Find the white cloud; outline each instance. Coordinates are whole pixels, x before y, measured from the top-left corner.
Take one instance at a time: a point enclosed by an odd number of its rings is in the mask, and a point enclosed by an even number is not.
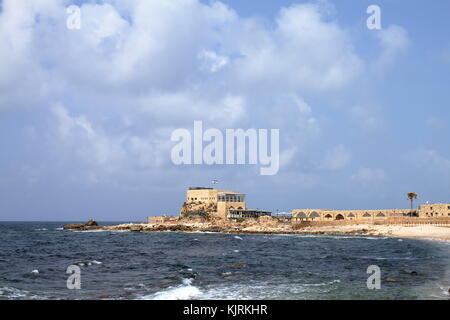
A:
[[[64,106],[53,108],[56,122],[52,123],[59,135],[57,142],[59,148],[87,167],[89,181],[103,181],[105,176],[119,176],[131,170],[152,170],[164,164],[169,155],[171,129],[191,125],[194,120],[203,120],[208,127],[240,127],[244,124],[256,127],[272,125],[281,129],[285,150],[281,150],[283,165],[298,163],[298,156],[306,157],[306,150],[323,130],[310,96],[321,97],[333,90],[346,90],[363,74],[366,63],[355,51],[351,33],[339,24],[327,2],[295,5],[280,9],[273,24],[266,24],[257,19],[240,17],[235,11],[218,1],[206,3],[195,0],[163,1],[105,1],[100,4],[89,2],[81,6],[81,30],[66,29],[66,1],[37,0],[33,1],[4,0],[0,20],[0,111],[19,106],[48,108],[60,100]],[[393,26],[379,34],[383,50],[380,59],[385,66],[405,47],[406,34],[402,28]],[[351,152],[342,146],[336,146],[320,165],[322,170],[337,170],[346,166],[351,160]],[[106,118],[114,114],[124,126],[110,131],[98,114]],[[378,126],[378,122],[355,110],[356,117],[363,117],[369,126]]]
[[[229,62],[229,61],[228,57],[224,56],[219,56],[216,52],[212,51],[205,50],[204,52],[203,50],[199,56],[199,60],[201,58],[202,68],[212,73],[218,72],[221,69],[226,66]]]
[[[329,20],[327,14],[321,10],[321,6],[314,4],[301,4],[281,9],[276,21],[278,26],[273,30],[267,30],[254,23],[246,23],[241,29],[241,34],[235,35],[242,41],[237,45],[241,56],[235,63],[238,68],[237,75],[241,80],[241,84],[251,86],[268,84],[274,89],[308,90],[317,91],[339,88],[346,85],[363,70],[363,62],[355,53],[347,32],[335,22]],[[249,37],[247,33],[253,33],[254,37]]]
[[[379,108],[374,106],[367,106],[357,105],[353,107],[349,110],[350,116],[354,123],[364,131],[372,133],[375,132],[379,132],[385,128],[385,122],[381,115],[380,116]]]
[[[386,180],[388,178],[387,177],[383,169],[377,168],[360,168],[355,174],[351,176],[351,179],[359,182],[363,184],[372,184],[377,182]]]
[[[409,47],[410,41],[406,29],[397,25],[390,25],[389,27],[384,29],[378,30],[375,33],[379,41],[382,51],[381,55],[377,59],[373,65],[373,72],[378,73],[382,71],[391,66],[396,59]]]
[[[431,149],[419,149],[410,157],[413,161],[419,168],[423,168],[432,173],[437,174],[441,176],[450,176],[450,160],[436,151]]]
[[[71,159],[75,158],[86,166],[88,171],[89,180],[93,182],[98,182],[103,179],[104,180],[113,181],[122,175],[126,175],[135,170],[143,172],[156,170],[165,165],[170,159],[165,155],[169,153],[169,144],[162,133],[152,131],[146,136],[138,136],[127,133],[114,134],[106,132],[103,128],[98,128],[89,120],[84,115],[78,116],[71,116],[65,107],[58,105],[53,108],[53,113],[58,123],[58,127],[53,140],[55,151]]]
[[[322,163],[319,167],[319,169],[328,171],[332,171],[339,170],[347,166],[351,161],[352,157],[352,153],[348,150],[342,145],[339,145],[332,148],[326,155]]]

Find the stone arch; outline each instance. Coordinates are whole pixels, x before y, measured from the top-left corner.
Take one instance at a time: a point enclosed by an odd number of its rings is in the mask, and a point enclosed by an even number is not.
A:
[[[337,214],[335,218],[335,220],[344,220],[344,216],[341,214]]]
[[[372,216],[372,215],[367,212],[365,212],[363,216],[364,218],[368,218]]]
[[[244,209],[240,206],[236,209],[240,210]]]
[[[350,212],[348,215],[348,218],[352,218],[351,219],[355,218],[355,215],[354,214]]]
[[[311,218],[320,218],[320,215],[315,211],[314,211],[310,213],[309,216]]]
[[[386,215],[384,213],[380,212],[378,213],[377,213],[376,217],[386,217]]]
[[[303,212],[298,212],[296,216],[298,218],[307,218],[307,215]]]
[[[325,219],[332,219],[333,218],[331,214],[329,214],[329,213],[325,215]]]

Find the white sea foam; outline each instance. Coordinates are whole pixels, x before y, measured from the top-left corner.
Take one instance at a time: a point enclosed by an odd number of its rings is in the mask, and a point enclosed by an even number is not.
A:
[[[96,265],[102,264],[102,262],[95,260],[91,261],[92,264],[98,264]]]
[[[327,288],[326,286],[322,287],[308,289],[305,285],[298,285],[292,286],[291,284],[287,284],[274,286],[265,282],[260,283],[234,284],[226,284],[213,287],[203,291],[204,292],[200,299],[207,299],[218,300],[222,299],[229,300],[275,299],[287,294],[296,296],[301,295],[309,291],[323,291],[323,288]],[[225,273],[223,276],[230,275]]]
[[[338,279],[336,279],[329,282],[317,283],[306,284],[303,284],[303,286],[308,287],[316,287],[327,286],[332,285],[336,283],[340,283],[340,280]]]
[[[202,292],[196,287],[192,285],[193,279],[183,279],[182,285],[175,287],[170,287],[167,289],[163,290],[151,295],[147,295],[142,297],[141,299],[146,300],[184,300],[193,299],[198,297],[202,295]]]
[[[35,269],[31,271],[31,273],[36,275],[39,274],[39,270]]]
[[[18,299],[22,298],[31,299],[44,299],[44,297],[40,297],[25,290],[21,290],[17,288],[11,287],[0,287],[0,297],[2,297],[8,299]]]
[[[238,236],[234,236],[235,239],[244,240],[242,238]]]
[[[49,229],[45,228],[39,228],[35,229],[35,231],[46,231]]]
[[[118,233],[130,232],[130,230],[105,230],[102,229],[98,230],[72,230],[73,232],[84,233],[99,233],[103,232]]]

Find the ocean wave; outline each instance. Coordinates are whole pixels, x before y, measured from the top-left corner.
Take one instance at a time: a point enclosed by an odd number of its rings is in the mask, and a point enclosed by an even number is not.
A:
[[[170,288],[154,293],[156,294],[142,296],[140,299],[145,300],[186,300],[193,299],[198,297],[203,294],[198,288],[192,285],[194,279],[189,278],[189,279],[182,279],[182,285],[175,287],[168,287]]]
[[[106,230],[100,229],[102,230],[72,230],[73,232],[82,233],[99,233],[104,232],[119,233],[130,232],[130,230]]]
[[[338,279],[333,280],[328,282],[318,283],[303,284],[303,286],[308,287],[316,287],[327,286],[332,285],[336,283],[340,283],[341,281]]]
[[[352,258],[362,259],[375,260],[416,260],[416,258],[412,257],[388,257],[370,256],[352,256]]]
[[[33,230],[37,231],[46,231],[49,229],[45,228],[38,228]]]
[[[45,299],[45,297],[41,297],[37,295],[33,294],[28,291],[12,287],[0,287],[0,297],[2,297],[8,299]]]
[[[201,299],[222,300],[240,300],[279,299],[282,297],[291,297],[292,299],[296,299],[300,297],[305,297],[308,293],[319,292],[324,292],[328,291],[332,284],[328,285],[328,283],[320,284],[314,284],[308,287],[307,285],[299,284],[292,285],[292,283],[279,284],[275,285],[264,282],[258,283],[237,284],[227,285],[223,285],[209,288],[202,294]]]

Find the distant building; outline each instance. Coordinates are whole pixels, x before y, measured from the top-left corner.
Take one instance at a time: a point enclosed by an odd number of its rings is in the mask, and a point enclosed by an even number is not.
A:
[[[201,215],[204,211],[218,218],[223,219],[258,217],[262,215],[270,215],[271,212],[267,211],[253,210],[247,209],[246,205],[245,194],[238,193],[230,190],[220,190],[212,188],[202,187],[190,187],[186,193],[186,200],[180,212],[181,217],[190,213]]]
[[[292,217],[297,220],[314,221],[350,220],[368,221],[375,220],[381,220],[390,218],[415,216],[420,218],[441,217],[450,217],[450,204],[425,204],[419,206],[419,210],[413,210],[412,213],[410,209],[387,209],[365,210],[345,210],[323,209],[296,209],[292,210]]]
[[[443,204],[439,203],[431,204],[427,203],[419,206],[419,216],[420,218],[441,217],[450,217],[450,204]]]
[[[147,218],[147,223],[151,224],[156,223],[162,223],[172,221],[176,221],[180,218],[176,217],[158,216],[150,216],[148,217]]]

